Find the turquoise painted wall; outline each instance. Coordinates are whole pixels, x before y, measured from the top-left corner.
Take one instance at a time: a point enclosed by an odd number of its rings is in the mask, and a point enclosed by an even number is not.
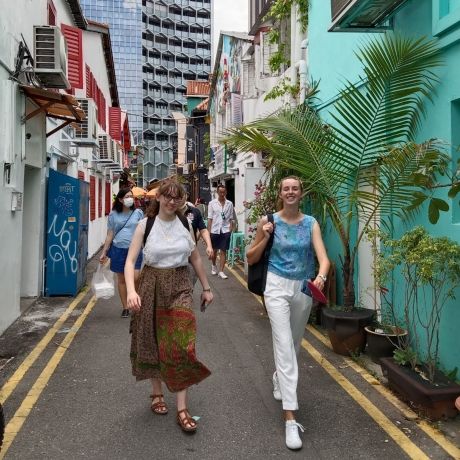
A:
[[[434,103],[427,102],[427,116],[418,134],[418,141],[434,138],[442,139],[455,160],[459,157],[460,130],[460,0],[408,0],[394,17],[394,32],[410,36],[438,37],[445,65],[438,73],[440,81],[433,99]],[[363,33],[328,32],[331,21],[330,1],[312,0],[309,21],[309,71],[312,78],[320,81],[321,116],[326,120],[340,89],[345,81],[357,82],[362,70],[359,62],[355,55],[357,48],[375,35]],[[441,333],[441,366],[445,369],[452,369],[458,366],[460,380],[460,349],[458,339],[458,331],[460,327],[460,289],[457,290],[457,301],[448,304],[443,314]],[[437,236],[447,236],[460,242],[460,206],[458,198],[450,202],[451,208],[449,212],[442,214],[438,224],[433,226],[428,222],[426,209],[423,209],[411,226],[420,224],[427,228],[430,233]],[[338,242],[332,232],[326,232],[325,238],[330,256],[339,264],[337,255],[341,252]],[[395,221],[395,238],[409,228]],[[339,265],[337,276],[339,282],[338,293],[341,289],[341,274]],[[446,200],[446,192],[440,189],[439,193]]]
[[[190,115],[196,107],[202,102],[204,98],[200,97],[188,97],[187,100],[187,110]]]

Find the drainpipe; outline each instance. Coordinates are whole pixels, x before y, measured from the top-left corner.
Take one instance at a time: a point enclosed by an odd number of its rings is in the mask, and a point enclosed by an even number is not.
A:
[[[291,36],[291,48],[290,53],[291,57],[290,80],[290,85],[295,86],[297,83],[297,69],[296,64],[298,60],[297,57],[297,43],[299,30],[299,26],[297,12],[297,6],[294,1],[291,7],[291,26],[290,30]],[[297,104],[294,96],[290,96],[290,102],[291,108],[295,108]]]
[[[297,83],[298,75],[299,74],[300,91],[299,102],[302,106],[306,97],[307,79],[308,75],[307,62],[307,56],[306,56],[308,44],[308,39],[302,39],[301,25],[299,21],[298,8],[294,3],[291,8],[291,80],[290,84],[294,87]],[[294,108],[297,106],[295,97],[291,97],[291,107]],[[302,59],[303,50],[305,50],[305,57]]]
[[[300,93],[299,100],[300,106],[305,102],[308,74],[307,60],[308,46],[308,37],[301,42],[300,47],[301,50],[305,50],[305,59],[299,60],[298,65],[300,80]]]

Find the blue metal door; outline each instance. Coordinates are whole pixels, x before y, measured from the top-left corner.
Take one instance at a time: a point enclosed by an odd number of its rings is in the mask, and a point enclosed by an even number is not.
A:
[[[87,238],[87,209],[88,205],[86,201],[86,212],[80,192],[88,194],[88,185],[79,180],[50,169],[48,181],[47,214],[47,225],[45,295],[49,296],[66,295],[75,295],[85,282],[86,268]]]

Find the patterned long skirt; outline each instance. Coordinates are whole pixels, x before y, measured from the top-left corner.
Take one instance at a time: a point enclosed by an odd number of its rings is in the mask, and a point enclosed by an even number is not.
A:
[[[197,360],[195,352],[196,326],[195,316],[192,307],[192,290],[189,273],[187,266],[174,269],[159,269],[144,265],[140,276],[138,293],[141,299],[141,310],[131,318],[131,350],[132,374],[139,380],[158,378],[164,381],[170,391],[175,392],[180,391],[200,382],[210,375],[210,371],[201,363]]]

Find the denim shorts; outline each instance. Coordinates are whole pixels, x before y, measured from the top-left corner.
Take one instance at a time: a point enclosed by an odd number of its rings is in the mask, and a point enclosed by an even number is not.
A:
[[[128,252],[128,248],[119,248],[113,245],[112,245],[110,249],[110,270],[115,273],[124,273],[124,268]],[[140,270],[142,263],[143,255],[141,250],[135,264],[135,269]]]

